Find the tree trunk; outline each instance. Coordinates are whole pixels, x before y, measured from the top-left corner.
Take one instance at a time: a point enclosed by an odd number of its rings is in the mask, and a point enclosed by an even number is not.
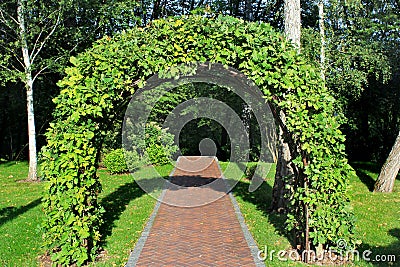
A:
[[[395,180],[400,168],[400,130],[394,145],[387,159],[382,168],[374,187],[374,192],[392,192],[394,185]]]
[[[25,18],[26,8],[24,0],[19,0],[18,3],[17,12],[19,27],[19,32],[21,43],[21,47],[24,61],[24,65],[25,75],[24,80],[27,96],[28,129],[29,151],[29,167],[28,180],[34,181],[38,181],[37,172],[37,160],[36,141],[35,122],[34,118],[33,97],[33,81],[31,69],[31,63],[27,41],[26,30]]]
[[[160,8],[161,2],[160,4],[161,0],[157,0],[155,1],[154,2],[152,13],[150,20],[151,21],[158,19],[160,15],[161,11],[161,6]]]
[[[267,137],[268,135],[267,142],[267,146],[269,151],[272,156],[273,162],[276,163],[278,162],[278,148],[276,142],[275,144],[275,140],[277,140],[277,134],[275,129],[271,129],[271,127],[267,127],[269,128],[265,129],[266,133]],[[271,141],[272,140],[274,141]]]
[[[287,38],[288,39],[294,44],[299,51],[300,51],[300,46],[301,24],[300,0],[285,0],[284,3],[284,32]]]
[[[245,20],[251,21],[253,20],[252,9],[252,1],[250,0],[246,0],[245,3]]]
[[[324,16],[324,5],[322,0],[318,3],[319,17],[319,25],[321,42],[320,57],[321,73],[321,77],[324,82],[325,82],[325,35]]]
[[[279,124],[278,131],[278,158],[274,184],[273,189],[271,206],[270,207],[271,211],[281,212],[286,210],[288,200],[285,197],[285,178],[294,175],[294,171],[289,165],[291,161],[292,157],[288,142],[285,138],[284,130]],[[300,53],[300,32],[301,28],[300,17],[300,0],[285,0],[284,6],[285,20],[284,24],[286,29],[284,31],[287,38],[292,41],[292,42]],[[285,123],[286,119],[284,112],[280,112],[279,115],[281,122]]]
[[[28,180],[34,181],[38,181],[37,172],[37,161],[36,140],[35,121],[34,117],[33,94],[33,83],[31,75],[28,75],[26,84],[27,96],[27,102],[28,124],[28,129],[29,151],[29,167]]]
[[[279,125],[278,130],[278,157],[276,170],[274,184],[272,194],[272,199],[270,208],[272,211],[281,213],[286,211],[288,199],[285,196],[287,192],[285,186],[288,180],[289,179],[293,179],[294,173],[293,169],[290,164],[292,159],[290,148],[288,143],[285,137],[284,129]],[[283,123],[285,123],[285,117],[282,111],[279,115]]]
[[[257,8],[256,9],[253,13],[253,17],[254,21],[258,21],[259,20],[261,16],[260,15],[260,11],[262,0],[259,0],[257,4]]]
[[[235,4],[233,16],[239,16],[239,12],[240,0],[235,0]]]

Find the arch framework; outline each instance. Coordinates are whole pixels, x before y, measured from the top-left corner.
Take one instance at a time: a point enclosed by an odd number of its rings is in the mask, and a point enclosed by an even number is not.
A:
[[[44,222],[44,242],[51,253],[54,261],[63,264],[77,263],[81,265],[95,257],[101,240],[102,210],[97,199],[101,186],[95,172],[99,159],[99,152],[107,127],[124,104],[127,97],[144,84],[147,78],[156,73],[164,73],[183,63],[198,62],[214,62],[233,67],[242,72],[258,86],[276,114],[285,113],[286,121],[282,121],[276,116],[277,123],[284,129],[291,144],[292,154],[296,156],[292,160],[298,171],[289,186],[291,203],[288,210],[287,229],[295,233],[296,242],[306,248],[309,241],[312,247],[335,247],[337,239],[346,240],[349,245],[353,244],[354,219],[347,195],[348,177],[353,174],[344,154],[343,136],[339,129],[339,116],[335,116],[335,103],[319,77],[319,72],[311,66],[269,24],[246,22],[235,18],[222,16],[207,18],[200,16],[185,16],[154,21],[145,28],[135,28],[111,38],[106,37],[95,43],[93,47],[70,61],[73,66],[67,69],[67,75],[59,84],[62,93],[55,99],[56,107],[53,121],[47,134],[48,144],[43,150],[43,176],[49,181],[43,202],[46,218]],[[181,73],[178,67],[175,76]]]

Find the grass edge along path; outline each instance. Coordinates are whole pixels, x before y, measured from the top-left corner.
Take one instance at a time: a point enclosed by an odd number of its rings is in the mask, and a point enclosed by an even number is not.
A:
[[[17,181],[25,179],[28,168],[27,162],[7,162],[0,164],[0,266],[16,266],[31,267],[40,265],[36,258],[44,252],[41,248],[41,235],[36,228],[43,218],[40,202],[42,195],[44,183],[22,183]],[[357,219],[357,228],[358,238],[362,241],[361,250],[369,249],[375,253],[388,254],[397,253],[398,257],[396,264],[356,262],[353,266],[400,266],[400,210],[400,176],[396,180],[393,194],[377,194],[370,191],[371,186],[376,178],[379,171],[379,166],[369,163],[355,163],[351,165],[356,169],[358,177],[353,177],[351,181],[350,195]],[[109,225],[110,233],[106,238],[105,248],[107,252],[100,259],[88,266],[120,266],[125,263],[136,241],[134,237],[140,235],[154,207],[155,200],[145,195],[124,202],[122,195],[118,198],[121,192],[128,194],[137,190],[133,177],[129,175],[109,175],[106,170],[99,170],[100,178],[104,189],[100,201],[108,196],[109,206],[119,207],[119,215],[112,218]],[[273,185],[273,173],[271,172],[261,187],[253,193],[248,192],[248,181],[244,180],[235,187],[233,192],[250,231],[259,247],[278,250],[290,248],[290,243],[283,233],[283,224],[284,218],[278,214],[270,214],[266,211],[270,202],[270,191]],[[302,263],[288,262],[282,262],[275,260],[265,262],[267,266],[306,266]],[[172,169],[172,166],[158,168],[166,177]],[[222,169],[228,163],[220,162]],[[125,231],[130,235],[126,238]],[[136,222],[130,219],[136,217]]]
[[[38,258],[44,254],[39,227],[43,219],[41,200],[46,182],[38,183],[22,183],[17,181],[25,179],[28,168],[27,162],[10,162],[0,164],[0,267],[30,267],[39,266]],[[103,252],[95,262],[89,264],[89,266],[123,266],[128,259],[129,253],[140,235],[154,206],[156,201],[139,188],[131,175],[127,174],[117,175],[111,175],[105,170],[99,170],[98,173],[103,186],[103,191],[99,197],[100,203],[108,209],[105,215]],[[156,167],[161,175],[167,176],[172,169],[171,165]]]
[[[369,163],[353,163],[352,165],[356,170],[358,176],[352,177],[350,183],[350,189],[351,203],[354,209],[357,220],[356,224],[357,230],[357,238],[363,242],[358,249],[361,255],[365,251],[369,250],[373,253],[369,255],[370,261],[365,261],[361,259],[347,266],[400,266],[400,174],[397,178],[393,193],[389,194],[383,194],[370,192],[379,171],[379,167],[375,164]],[[257,190],[252,193],[248,192],[249,180],[243,179],[233,190],[247,225],[256,242],[261,249],[269,251],[265,262],[266,266],[308,266],[299,262],[285,261],[278,260],[277,251],[290,249],[291,245],[287,237],[284,232],[284,215],[267,212],[269,207],[274,179],[274,170],[271,169],[265,181]],[[387,258],[392,255],[396,255],[396,262],[382,262],[378,261],[380,257]],[[272,250],[276,250],[271,260],[270,254]],[[226,163],[221,163],[222,169],[226,168]]]

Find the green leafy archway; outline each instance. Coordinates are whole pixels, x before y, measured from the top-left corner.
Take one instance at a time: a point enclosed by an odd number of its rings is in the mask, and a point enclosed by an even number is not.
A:
[[[54,261],[62,264],[83,263],[94,258],[101,238],[102,210],[96,199],[101,187],[96,172],[101,147],[107,125],[126,98],[142,86],[147,78],[172,66],[190,62],[216,62],[236,68],[243,73],[259,87],[275,112],[285,112],[286,122],[276,121],[289,132],[296,158],[292,161],[300,170],[294,180],[288,217],[288,229],[295,231],[300,238],[296,241],[304,246],[307,239],[315,246],[335,247],[337,239],[343,239],[353,245],[353,217],[346,190],[351,170],[344,153],[344,137],[340,131],[333,99],[324,87],[318,72],[311,66],[286,42],[284,37],[266,23],[252,23],[229,17],[206,18],[201,16],[188,16],[155,21],[145,28],[136,28],[111,38],[106,37],[96,43],[91,49],[70,60],[74,67],[67,68],[67,76],[59,84],[62,89],[60,95],[54,100],[56,104],[55,117],[47,134],[48,144],[43,150],[43,174],[49,181],[46,195],[43,202],[46,219],[44,223],[44,241]]]

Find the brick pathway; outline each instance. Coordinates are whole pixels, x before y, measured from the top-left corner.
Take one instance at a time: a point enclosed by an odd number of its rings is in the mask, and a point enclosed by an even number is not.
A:
[[[232,203],[230,195],[226,193],[226,188],[217,161],[212,157],[180,157],[174,173],[169,180],[174,184],[166,190],[161,203],[156,207],[154,221],[150,229],[145,230],[135,249],[130,256],[127,266],[254,266],[259,265],[254,257],[254,243],[253,247],[253,254],[249,247],[248,231],[244,233],[237,216],[238,210]]]

